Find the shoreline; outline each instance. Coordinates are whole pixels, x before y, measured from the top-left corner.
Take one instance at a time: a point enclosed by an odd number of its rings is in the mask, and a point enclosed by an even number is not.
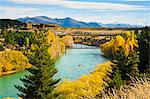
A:
[[[0,73],[0,77],[1,77],[13,74],[26,70],[28,68],[26,68],[22,70],[16,70],[5,72]]]

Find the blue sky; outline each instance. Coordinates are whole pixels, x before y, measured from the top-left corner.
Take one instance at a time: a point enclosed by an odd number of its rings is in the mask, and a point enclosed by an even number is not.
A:
[[[117,22],[120,23],[139,24],[146,25],[150,25],[150,0],[0,0],[0,18],[9,18],[13,19],[23,17],[45,16],[47,16],[53,18],[59,18],[70,17],[80,21],[93,22],[93,21],[97,22],[106,23],[113,23]]]

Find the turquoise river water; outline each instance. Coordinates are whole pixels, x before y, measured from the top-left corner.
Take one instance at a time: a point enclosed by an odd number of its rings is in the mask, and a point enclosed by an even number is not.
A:
[[[105,62],[107,59],[104,58],[101,54],[101,53],[100,49],[67,49],[66,54],[65,54],[57,60],[56,64],[57,70],[58,68],[58,73],[56,74],[54,78],[61,78],[61,80],[67,79],[74,80],[80,78],[81,75],[87,74],[93,71],[96,65],[97,64]],[[18,93],[19,93],[15,87],[13,86],[16,85],[23,85],[21,81],[19,79],[24,77],[24,76],[28,74],[28,72],[27,71],[24,71],[17,73],[0,77],[0,98],[5,97],[18,97],[17,94]],[[82,45],[77,45],[80,46]]]

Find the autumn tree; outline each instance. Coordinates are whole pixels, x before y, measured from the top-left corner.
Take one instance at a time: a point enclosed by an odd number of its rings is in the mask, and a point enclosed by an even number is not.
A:
[[[5,51],[1,51],[0,54],[0,67],[2,70],[2,72],[8,72],[16,70],[14,71],[20,71],[25,69],[26,68],[30,68],[31,66],[31,64],[29,64],[28,59],[22,52],[13,50],[9,50]]]

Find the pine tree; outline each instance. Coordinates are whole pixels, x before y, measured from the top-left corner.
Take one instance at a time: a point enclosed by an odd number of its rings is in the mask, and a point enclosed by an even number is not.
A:
[[[128,66],[129,70],[129,75],[133,77],[140,75],[139,74],[138,66],[140,65],[138,65],[140,61],[139,60],[139,53],[136,49],[135,51],[130,54],[132,55],[129,55],[127,61],[126,66]]]
[[[139,72],[138,70],[139,56],[138,51],[135,50],[135,51],[130,54],[130,55],[126,57],[125,54],[125,52],[123,48],[121,47],[119,47],[119,49],[114,58],[112,61],[115,65],[114,67],[113,65],[113,69],[112,78],[111,76],[112,80],[110,82],[109,87],[114,88],[112,87],[120,88],[120,86],[126,84],[130,83],[130,79],[131,81],[130,76],[134,77],[137,76],[138,76]]]
[[[124,64],[126,63],[125,51],[124,51],[123,47],[119,47],[119,49],[116,53],[113,59],[112,58],[112,63],[114,63],[113,67],[112,65],[113,69],[112,75],[113,76],[109,77],[113,79],[109,82],[109,87],[107,88],[114,88],[114,87],[118,89],[120,88],[120,86],[125,84],[125,81],[123,79],[126,74],[125,70],[126,71],[125,69],[127,68],[124,68]]]
[[[25,99],[52,99],[58,96],[58,95],[54,93],[54,88],[55,88],[57,83],[58,83],[60,79],[58,79],[54,80],[53,77],[56,72],[57,74],[57,69],[55,67],[55,61],[51,59],[48,53],[48,47],[49,47],[46,43],[47,37],[46,39],[46,35],[43,35],[43,33],[38,35],[38,39],[36,39],[37,44],[37,48],[35,52],[32,52],[35,54],[32,54],[29,58],[30,61],[28,61],[32,64],[32,68],[28,69],[27,69],[30,73],[31,74],[27,76],[23,79],[21,79],[24,85],[23,87],[21,86],[14,86],[22,93],[17,95],[22,98]]]
[[[116,69],[114,73],[113,74],[112,79],[109,84],[108,88],[115,88],[119,89],[120,87],[121,86],[125,84],[125,80],[124,82],[121,76],[121,74],[119,70],[120,69]]]
[[[145,72],[149,72],[150,74],[150,27],[145,27],[144,30],[143,28],[141,32],[139,32],[138,37],[139,48],[140,56],[139,70],[141,73]]]

